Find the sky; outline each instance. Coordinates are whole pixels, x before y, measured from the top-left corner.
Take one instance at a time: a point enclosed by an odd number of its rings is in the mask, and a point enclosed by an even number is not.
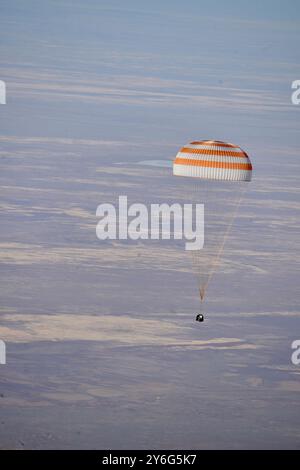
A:
[[[291,104],[292,82],[300,78],[299,64],[300,8],[299,1],[149,1],[1,1],[0,37],[0,79],[5,81],[7,90],[6,105],[0,105],[1,225],[0,245],[1,307],[0,337],[7,343],[7,365],[1,365],[0,403],[1,407],[0,448],[215,448],[300,448],[299,366],[291,364],[291,342],[299,337],[299,106]],[[194,316],[200,307],[197,289],[188,258],[175,243],[122,244],[117,241],[101,244],[96,237],[96,207],[102,202],[115,202],[120,194],[127,194],[130,201],[146,203],[171,202],[179,191],[168,167],[140,166],[140,161],[170,161],[185,143],[193,140],[212,139],[233,142],[247,152],[253,164],[253,178],[230,236],[220,269],[208,288],[204,327],[195,327]]]

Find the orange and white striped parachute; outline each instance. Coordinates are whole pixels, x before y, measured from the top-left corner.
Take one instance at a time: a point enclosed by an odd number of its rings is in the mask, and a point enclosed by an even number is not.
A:
[[[177,176],[184,176],[218,180],[243,181],[250,181],[252,173],[252,166],[248,156],[239,146],[219,141],[206,140],[202,141],[194,141],[184,146],[177,154],[173,164],[173,174]]]
[[[194,141],[181,148],[173,162],[173,175],[182,177],[178,186],[183,195],[194,203],[204,203],[204,247],[200,250],[191,251],[193,258],[193,266],[198,276],[200,299],[204,300],[207,286],[219,264],[224,247],[243,195],[245,187],[245,182],[251,181],[252,173],[252,166],[248,155],[239,146],[226,142],[211,140],[204,140],[200,141]]]

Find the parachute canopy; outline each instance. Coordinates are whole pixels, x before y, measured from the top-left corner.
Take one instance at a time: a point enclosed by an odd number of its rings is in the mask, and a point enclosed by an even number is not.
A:
[[[205,179],[239,181],[251,181],[252,171],[252,166],[248,155],[239,147],[233,144],[220,141],[210,140],[203,140],[201,141],[194,141],[181,148],[173,162],[173,175],[180,176],[195,177]]]

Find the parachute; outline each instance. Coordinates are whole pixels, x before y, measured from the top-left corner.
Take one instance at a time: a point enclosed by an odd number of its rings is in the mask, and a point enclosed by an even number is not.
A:
[[[201,306],[205,298],[208,285],[219,265],[226,241],[236,215],[246,187],[252,176],[252,166],[248,155],[238,146],[227,142],[210,140],[202,141],[194,141],[181,148],[173,162],[173,175],[184,177],[180,179],[180,190],[185,193],[184,198],[191,200],[195,204],[204,204],[204,247],[200,250],[191,250],[193,269],[197,275]]]

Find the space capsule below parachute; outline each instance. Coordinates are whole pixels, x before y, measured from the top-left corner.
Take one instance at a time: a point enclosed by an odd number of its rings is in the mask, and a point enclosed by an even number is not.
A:
[[[173,175],[183,177],[184,183],[182,191],[191,198],[193,203],[203,203],[205,216],[204,223],[204,249],[192,251],[193,268],[198,277],[200,300],[204,300],[207,287],[219,264],[221,256],[224,250],[225,243],[238,210],[247,182],[251,182],[252,172],[252,165],[248,155],[238,146],[227,142],[211,140],[204,140],[200,141],[194,141],[181,148],[173,162]]]

